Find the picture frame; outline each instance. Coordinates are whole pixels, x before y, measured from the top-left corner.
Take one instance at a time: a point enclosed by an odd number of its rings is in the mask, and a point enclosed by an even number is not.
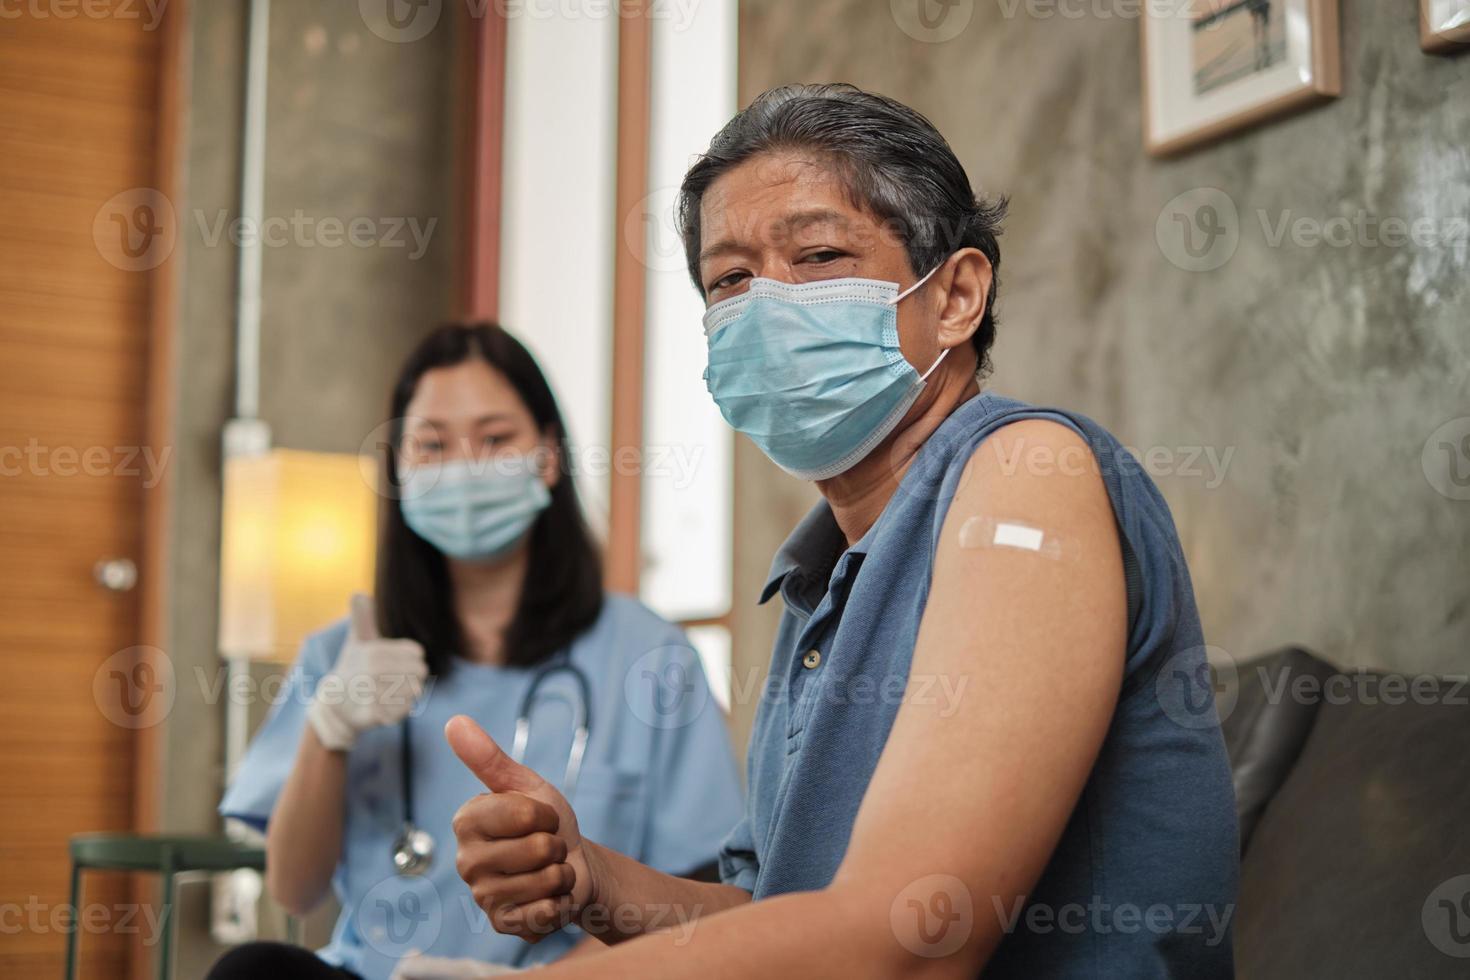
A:
[[[1470,0],[1421,0],[1420,33],[1421,48],[1427,53],[1450,54],[1470,49]]]
[[[1142,95],[1145,149],[1155,157],[1169,156],[1197,147],[1234,132],[1323,102],[1341,94],[1340,0],[1169,0],[1146,4],[1141,23]]]

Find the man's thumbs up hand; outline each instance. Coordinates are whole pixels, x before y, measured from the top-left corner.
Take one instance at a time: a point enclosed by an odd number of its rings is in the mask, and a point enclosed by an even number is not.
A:
[[[332,751],[348,751],[360,733],[374,727],[395,724],[406,717],[422,693],[428,666],[422,645],[410,639],[383,639],[378,630],[373,598],[359,593],[351,598],[348,635],[331,671],[319,680],[306,716],[322,745]]]
[[[450,720],[445,729],[446,738],[454,752],[467,768],[492,792],[524,792],[533,796],[544,788],[560,802],[562,796],[533,770],[515,761],[486,733],[471,718],[461,715]]]
[[[491,792],[473,797],[457,811],[452,824],[458,847],[456,868],[496,930],[534,943],[567,924],[591,900],[593,876],[588,864],[589,852],[580,835],[575,815],[562,794],[533,770],[514,761],[471,719],[458,715],[446,725],[446,738],[457,756]]]

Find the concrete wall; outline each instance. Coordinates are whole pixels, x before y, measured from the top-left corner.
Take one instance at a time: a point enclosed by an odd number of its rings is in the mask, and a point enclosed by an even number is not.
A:
[[[1470,214],[1470,60],[1426,56],[1418,49],[1416,3],[1343,0],[1343,97],[1326,106],[1232,137],[1171,162],[1154,162],[1141,152],[1139,25],[1128,2],[1040,4],[960,0],[950,16],[973,15],[957,38],[926,44],[907,35],[893,13],[911,2],[746,0],[741,19],[741,102],[778,83],[845,80],[901,99],[927,114],[952,143],[979,189],[1011,195],[1012,213],[1002,245],[1001,325],[992,390],[1086,412],[1141,451],[1157,447],[1153,470],[1175,513],[1211,643],[1241,659],[1284,642],[1302,642],[1344,664],[1463,674],[1470,666],[1470,503],[1436,492],[1420,461],[1432,433],[1449,420],[1463,420],[1429,448],[1445,486],[1441,442],[1457,443],[1470,429],[1470,270],[1463,222]],[[737,455],[738,673],[766,667],[772,616],[749,608],[774,549],[786,527],[813,497],[741,442]],[[1187,272],[1169,260],[1178,243],[1156,239],[1156,223],[1172,198],[1204,186],[1224,190],[1238,210],[1239,248],[1216,272]],[[1460,240],[1450,247],[1390,247],[1367,239],[1342,247],[1270,245],[1281,218],[1322,220],[1361,213],[1371,218],[1429,219]],[[1470,473],[1469,442],[1456,450],[1461,473]],[[1214,452],[1218,468],[1205,457],[1187,467],[1196,446]],[[1033,16],[1061,7],[1084,17]]]
[[[352,3],[273,3],[264,214],[288,221],[265,251],[261,409],[279,447],[354,453],[386,412],[389,385],[403,356],[434,322],[450,313],[454,245],[455,33],[448,18],[415,43],[392,43],[369,30]],[[214,832],[221,785],[224,705],[197,680],[222,670],[216,650],[222,425],[233,412],[234,299],[237,252],[227,226],[238,217],[246,2],[192,3],[183,200],[176,201],[184,266],[177,342],[174,512],[172,516],[169,646],[179,691],[162,736],[162,827],[174,832]],[[183,910],[179,976],[199,976],[216,953],[207,941],[206,905],[190,887]],[[417,221],[421,236],[434,220],[425,249],[415,243],[406,219]],[[354,218],[365,245],[339,244]]]

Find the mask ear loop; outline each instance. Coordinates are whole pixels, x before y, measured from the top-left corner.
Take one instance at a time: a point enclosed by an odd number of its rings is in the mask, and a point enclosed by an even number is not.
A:
[[[896,305],[922,287],[942,267],[943,262],[933,268],[913,285],[890,301],[890,305]],[[919,378],[920,383],[925,382],[930,375],[936,370],[950,351],[950,349],[945,349],[934,362]]]
[[[923,286],[942,266],[943,262],[933,268],[913,285],[899,294],[890,301],[890,304],[896,306],[904,299],[911,295]]]

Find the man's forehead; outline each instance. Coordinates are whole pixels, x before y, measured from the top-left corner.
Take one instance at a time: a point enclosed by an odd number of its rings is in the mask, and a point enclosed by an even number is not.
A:
[[[807,157],[787,155],[762,154],[734,168],[716,180],[703,195],[702,206],[705,223],[713,223],[743,212],[758,210],[772,217],[787,220],[821,216],[807,213],[825,210],[832,215],[857,215],[857,211],[848,199],[845,186],[829,167]]]
[[[731,239],[740,240],[777,231],[785,235],[799,235],[805,232],[829,232],[866,227],[874,223],[874,219],[851,201],[844,185],[830,174],[821,177],[788,172],[786,176],[772,179],[742,175],[733,170],[711,186],[701,202],[701,224],[705,243]]]

